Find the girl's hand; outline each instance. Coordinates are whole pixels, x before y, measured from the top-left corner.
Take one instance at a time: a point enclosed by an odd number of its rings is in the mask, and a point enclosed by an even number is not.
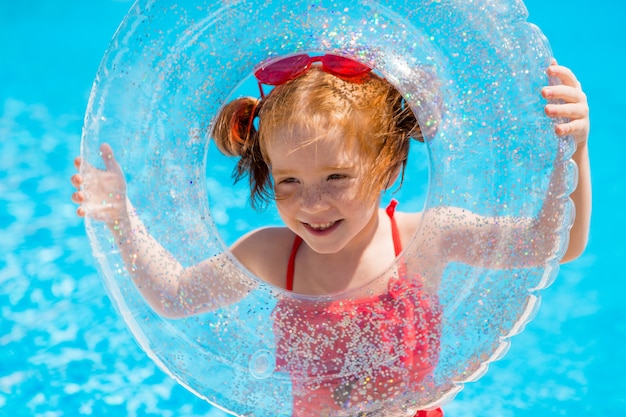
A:
[[[545,113],[552,118],[562,118],[567,120],[559,123],[555,126],[555,131],[557,135],[562,136],[571,135],[578,146],[586,143],[588,138],[590,125],[589,116],[589,109],[586,96],[582,89],[581,85],[571,70],[558,64],[555,59],[547,70],[548,76],[558,78],[562,84],[547,86],[542,89],[542,96],[552,102],[545,106]]]
[[[107,144],[103,144],[100,148],[102,158],[106,167],[105,171],[96,168],[84,161],[79,157],[75,158],[74,163],[76,169],[80,171],[82,166],[82,172],[75,174],[71,177],[71,183],[78,190],[72,194],[72,201],[80,205],[77,210],[77,215],[81,217],[87,216],[110,225],[118,219],[127,216],[126,184],[122,170],[114,157],[111,147]]]

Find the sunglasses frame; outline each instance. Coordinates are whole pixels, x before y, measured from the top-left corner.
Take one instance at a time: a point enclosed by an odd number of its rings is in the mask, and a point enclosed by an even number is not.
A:
[[[306,54],[299,54],[284,58],[266,65],[262,64],[255,69],[254,73],[259,85],[260,94],[262,99],[266,96],[262,87],[263,84],[277,86],[300,77],[310,70],[314,63],[320,63],[323,71],[327,73],[344,79],[348,79],[360,77],[372,71],[370,67],[355,60],[338,55],[332,54],[328,54],[313,56]]]

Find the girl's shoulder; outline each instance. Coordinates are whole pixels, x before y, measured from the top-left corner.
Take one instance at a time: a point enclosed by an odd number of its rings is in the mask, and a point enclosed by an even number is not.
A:
[[[423,212],[403,212],[399,211],[393,214],[399,229],[401,240],[404,247],[413,237],[418,228],[423,217]]]
[[[284,281],[286,274],[288,260],[294,243],[295,234],[286,227],[264,227],[253,231],[241,237],[230,249],[234,256],[249,270],[257,276],[271,284],[281,287],[286,286]]]

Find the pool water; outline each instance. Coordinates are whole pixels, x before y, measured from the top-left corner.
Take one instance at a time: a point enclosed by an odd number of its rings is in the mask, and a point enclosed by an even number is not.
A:
[[[78,154],[82,122],[89,91],[100,60],[116,28],[130,6],[129,1],[61,0],[54,2],[31,0],[18,2],[0,1],[0,416],[224,416],[222,412],[189,393],[164,374],[144,355],[113,309],[97,275],[84,229],[68,196],[73,192],[68,180],[73,171],[71,160]],[[531,22],[537,23],[548,37],[559,61],[574,69],[588,94],[592,115],[591,151],[594,191],[594,212],[589,246],[581,258],[563,267],[555,283],[543,293],[542,308],[523,333],[513,339],[508,356],[493,365],[483,379],[469,385],[445,408],[446,416],[626,416],[626,303],[621,299],[626,292],[626,277],[620,261],[626,254],[626,221],[621,207],[626,196],[626,177],[620,170],[626,162],[626,144],[622,132],[624,84],[621,80],[626,62],[624,19],[626,6],[616,2],[611,9],[591,6],[580,0],[527,0]]]

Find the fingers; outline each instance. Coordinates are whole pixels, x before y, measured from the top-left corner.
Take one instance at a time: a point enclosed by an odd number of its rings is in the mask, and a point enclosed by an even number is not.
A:
[[[72,202],[79,205],[75,213],[80,217],[87,217],[106,222],[113,218],[118,218],[124,214],[126,210],[125,200],[126,194],[126,186],[122,170],[113,154],[112,148],[107,144],[100,145],[101,156],[106,169],[100,169],[91,165],[80,157],[74,158],[74,165],[80,171],[71,177],[71,183],[76,189],[71,198]]]
[[[586,118],[588,113],[588,107],[585,103],[577,102],[572,103],[554,104],[555,103],[548,104],[544,107],[545,112],[549,117],[554,118],[558,118],[579,119]]]
[[[83,192],[80,189],[82,185],[83,181],[83,177],[78,173],[71,176],[71,183],[78,191],[74,192],[71,197],[71,201],[76,204],[80,204],[76,211],[77,216],[84,218],[85,216],[85,212],[84,207],[80,206],[84,201],[85,197]],[[82,161],[82,157],[76,157],[73,162],[76,170],[79,171],[81,170]]]
[[[589,132],[589,108],[586,95],[584,92],[580,83],[574,74],[569,68],[559,65],[554,58],[551,65],[547,68],[547,76],[558,80],[555,84],[543,88],[541,92],[542,96],[549,101],[544,108],[546,114],[553,119],[557,119],[557,123],[555,127],[555,133],[559,136],[565,136],[569,135],[573,136],[577,144],[583,143],[587,140]]]
[[[121,173],[121,169],[114,156],[112,148],[107,143],[103,143],[100,147],[101,155],[103,161],[106,167],[106,170],[117,173]]]
[[[76,203],[77,204],[81,204],[85,202],[85,194],[84,192],[79,190],[79,191],[74,192],[71,197],[72,202]]]
[[[542,88],[542,96],[549,100],[561,100],[566,103],[586,102],[587,99],[585,94],[580,87],[573,87],[569,86],[562,84],[564,85],[555,85]]]
[[[83,185],[84,177],[89,175],[94,170],[100,171],[99,169],[95,168],[90,164],[79,156],[74,159],[74,166],[79,172],[78,174],[74,174],[71,178],[71,182],[74,187],[78,188]],[[106,143],[100,146],[102,159],[105,164],[106,171],[117,173],[121,174],[121,169],[115,158],[114,159],[112,148]]]
[[[79,191],[74,192],[71,197],[71,201],[74,203],[79,205],[79,206],[76,210],[76,212],[77,216],[81,217],[85,217],[86,213],[85,209],[82,205],[85,201],[85,194],[84,192],[79,190]]]
[[[571,121],[555,125],[555,133],[559,136],[563,136],[572,135],[576,138],[587,131],[588,127],[586,121],[579,119],[571,120]]]
[[[71,183],[76,189],[80,189],[81,186],[83,182],[83,179],[82,175],[81,175],[77,173],[77,174],[72,175],[71,179]]]
[[[545,87],[542,91],[543,97],[551,101],[545,107],[545,113],[552,118],[565,118],[574,120],[579,119],[588,119],[589,111],[586,94],[579,88],[575,88],[564,85]]]
[[[571,87],[575,87],[580,88],[580,84],[577,79],[573,72],[567,67],[561,66],[555,63],[555,64],[549,66],[547,70],[548,76],[558,78],[563,84]]]
[[[561,101],[565,103],[581,103],[585,108],[587,105],[587,97],[583,91],[580,83],[574,74],[569,68],[557,65],[555,59],[552,65],[546,70],[549,76],[558,78],[561,84],[544,87],[541,92],[542,96],[547,99],[553,101]]]
[[[85,177],[89,177],[95,171],[100,171],[84,160],[79,156],[73,159],[74,168],[79,172],[71,176],[70,180],[73,187],[77,190],[71,196],[71,201],[79,206],[76,210],[76,214],[80,217],[85,217],[87,212],[85,206],[87,203],[88,198],[86,192],[82,190],[85,181]],[[112,149],[109,145],[105,144],[101,145],[102,158],[105,163],[107,171],[114,170],[119,172],[119,166],[113,157]]]

